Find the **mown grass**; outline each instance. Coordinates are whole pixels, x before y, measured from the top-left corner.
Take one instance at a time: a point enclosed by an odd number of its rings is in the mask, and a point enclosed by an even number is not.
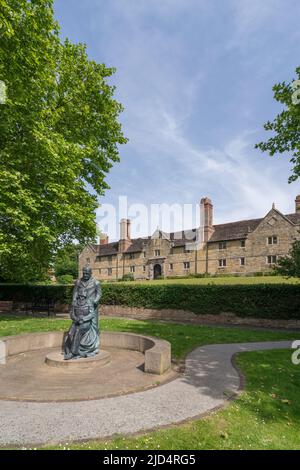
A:
[[[160,279],[149,281],[122,281],[117,284],[148,284],[176,284],[209,285],[240,285],[263,284],[300,284],[300,278],[289,278],[281,276],[223,276],[218,277],[195,278],[169,279]]]
[[[84,450],[93,449],[123,449],[169,450],[212,449],[300,449],[300,408],[299,404],[300,388],[300,366],[291,364],[291,350],[273,350],[275,351],[251,352],[239,354],[237,360],[239,366],[244,372],[246,376],[246,389],[236,401],[231,403],[228,407],[207,417],[184,424],[134,437],[117,436],[112,440],[90,441],[83,443],[63,443],[58,446],[47,448]]]
[[[198,325],[188,325],[148,321],[131,320],[112,318],[103,318],[100,323],[102,331],[120,331],[138,333],[145,335],[155,336],[166,340],[170,342],[172,346],[172,354],[173,358],[180,359],[190,351],[198,346],[208,344],[263,341],[269,341],[285,339],[295,339],[295,333],[283,331],[275,331],[248,329],[244,328],[214,327]],[[36,318],[5,316],[0,316],[0,336],[16,335],[22,333],[45,331],[66,331],[70,325],[70,320],[66,320],[51,318]]]

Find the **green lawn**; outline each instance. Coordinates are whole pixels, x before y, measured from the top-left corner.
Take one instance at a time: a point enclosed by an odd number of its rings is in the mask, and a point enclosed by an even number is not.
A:
[[[62,444],[54,448],[89,449],[253,449],[300,449],[300,408],[299,404],[300,388],[300,366],[296,366],[291,363],[291,350],[243,353],[238,356],[238,364],[247,377],[246,389],[237,400],[224,409],[204,418],[184,424],[129,438],[118,436],[111,440],[91,441],[84,443]],[[194,325],[171,324],[159,322],[126,320],[122,319],[102,319],[101,324],[102,330],[135,332],[148,335],[158,336],[171,341],[173,357],[177,359],[183,358],[185,354],[197,346],[206,344],[291,339],[300,339],[296,333],[236,328],[223,328]],[[25,332],[64,330],[70,325],[70,320],[0,316],[0,336],[19,334]]]
[[[238,364],[246,375],[247,382],[246,389],[237,400],[221,411],[214,413],[207,417],[184,424],[129,438],[118,436],[111,440],[91,441],[85,443],[63,444],[57,447],[48,447],[59,449],[67,448],[84,450],[89,449],[147,449],[174,450],[207,449],[300,449],[300,408],[299,404],[300,388],[300,366],[291,365],[291,350],[270,351],[243,353],[238,356]]]
[[[281,276],[253,276],[249,277],[243,276],[221,276],[219,277],[195,278],[169,279],[165,279],[150,281],[133,281],[119,282],[122,284],[151,284],[193,284],[206,285],[211,284],[220,285],[257,284],[265,284],[263,283],[272,284],[300,284],[300,278],[288,278]]]
[[[172,356],[177,359],[184,357],[189,351],[198,346],[207,344],[226,343],[258,341],[267,341],[285,339],[295,339],[295,333],[282,331],[276,332],[252,329],[215,327],[196,325],[186,325],[169,323],[146,321],[119,319],[110,319],[106,318],[101,320],[100,326],[102,330],[131,332],[160,337],[169,341],[172,345]],[[70,320],[56,319],[0,316],[0,336],[17,335],[15,334],[43,331],[65,331],[70,325]]]

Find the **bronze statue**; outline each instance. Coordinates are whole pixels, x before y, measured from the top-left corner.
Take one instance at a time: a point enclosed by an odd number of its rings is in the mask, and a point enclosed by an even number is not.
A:
[[[66,336],[64,343],[64,356],[65,360],[88,357],[98,354],[100,342],[99,338],[98,315],[98,306],[101,296],[101,287],[99,282],[92,277],[92,270],[89,266],[83,267],[83,275],[81,279],[77,280],[74,289],[72,303],[70,312],[70,316],[72,320],[72,324]]]

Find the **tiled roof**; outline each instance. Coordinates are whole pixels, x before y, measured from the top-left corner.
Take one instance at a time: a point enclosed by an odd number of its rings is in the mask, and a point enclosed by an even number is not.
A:
[[[97,255],[100,256],[106,256],[115,255],[117,254],[119,249],[119,245],[118,242],[111,242],[111,243],[100,245],[98,245],[98,251]]]
[[[132,242],[131,244],[125,252],[126,253],[132,253],[139,252],[143,251],[145,245],[151,237],[145,237],[147,238],[142,238],[132,239],[131,242]]]
[[[248,233],[254,231],[262,220],[264,219],[262,218],[258,219],[252,219],[243,221],[239,221],[230,223],[215,225],[214,226],[215,231],[209,241],[211,243],[213,242],[230,240],[246,238]],[[300,213],[290,214],[284,216],[295,224],[300,224]]]
[[[294,213],[286,215],[284,216],[293,222],[295,224],[300,224],[300,212],[296,213]]]
[[[230,240],[246,238],[249,233],[255,230],[263,218],[258,219],[253,219],[233,222],[229,223],[214,225],[214,232],[208,243]],[[174,232],[168,234],[169,239],[173,242],[175,247],[183,246],[187,243],[196,240],[196,229],[186,231]],[[108,256],[117,254],[119,249],[119,245],[117,241],[103,245],[95,245],[99,256]],[[131,244],[128,248],[125,253],[133,253],[142,251],[149,240],[151,240],[151,236],[148,237],[132,239]],[[292,213],[284,216],[294,224],[300,224],[300,213]]]
[[[222,241],[229,240],[245,238],[249,232],[252,232],[258,226],[262,219],[252,219],[250,220],[240,221],[229,223],[214,225],[214,232],[212,236],[209,241],[210,242]]]
[[[183,231],[170,233],[169,238],[173,241],[174,245],[174,247],[184,246],[186,243],[195,241],[196,237],[196,229],[191,229],[193,230],[189,230]]]

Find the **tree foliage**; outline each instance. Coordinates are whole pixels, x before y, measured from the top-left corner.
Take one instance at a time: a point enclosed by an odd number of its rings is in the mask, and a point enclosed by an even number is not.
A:
[[[67,275],[71,276],[73,280],[78,277],[78,255],[83,250],[83,246],[79,244],[67,244],[57,253],[54,264],[55,276],[59,277]]]
[[[84,245],[96,237],[95,210],[98,205],[97,196],[102,195],[107,187],[105,178],[113,164],[119,160],[118,145],[126,142],[118,118],[123,108],[113,97],[115,89],[107,81],[115,70],[88,59],[85,44],[73,44],[68,40],[61,42],[59,35],[59,27],[53,16],[53,0],[0,0],[0,79],[7,85],[7,100],[0,107],[0,276],[8,280],[25,281],[39,279],[45,276],[58,248],[75,240]]]
[[[275,269],[277,273],[285,276],[292,277],[300,277],[300,240],[295,240],[287,256],[280,257],[276,266]]]
[[[300,175],[300,103],[293,103],[293,94],[295,97],[295,91],[292,85],[296,79],[300,79],[300,66],[296,70],[297,78],[290,83],[286,84],[285,82],[274,85],[273,89],[275,100],[284,105],[284,110],[276,116],[273,122],[268,121],[268,122],[264,124],[264,129],[268,131],[273,131],[274,135],[265,142],[258,143],[255,147],[258,148],[264,152],[268,152],[271,157],[277,153],[287,153],[290,157],[290,161],[293,165],[292,174],[289,179],[289,183],[295,181]]]

